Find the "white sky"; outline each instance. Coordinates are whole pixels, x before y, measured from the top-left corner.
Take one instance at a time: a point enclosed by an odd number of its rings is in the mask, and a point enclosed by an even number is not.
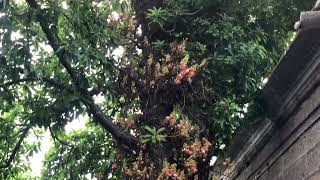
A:
[[[43,164],[42,161],[44,160],[45,154],[52,146],[53,145],[50,138],[50,134],[49,131],[47,131],[43,134],[45,135],[39,139],[36,138],[35,136],[29,136],[27,139],[27,141],[31,143],[31,142],[36,143],[37,141],[37,140],[41,141],[41,144],[40,149],[37,154],[36,152],[31,158],[29,158],[30,163],[30,167],[32,171],[32,175],[36,177],[39,177],[41,172],[42,164]]]
[[[31,158],[29,158],[31,170],[32,170],[32,175],[35,177],[39,177],[41,173],[41,170],[45,156],[45,155],[48,151],[54,144],[49,131],[47,130],[44,134],[40,139],[37,139],[37,137],[33,135],[28,137],[27,141],[31,143],[35,143],[39,140],[41,143],[40,149],[37,154],[36,152]],[[71,122],[66,125],[65,128],[66,133],[67,133],[78,130],[85,127],[86,119],[88,118],[87,114],[86,116],[80,115],[79,118],[75,119]]]

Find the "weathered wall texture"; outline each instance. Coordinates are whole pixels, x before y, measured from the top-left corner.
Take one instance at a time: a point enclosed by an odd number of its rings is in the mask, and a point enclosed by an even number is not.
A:
[[[238,152],[233,152],[233,166],[226,173],[225,179],[244,180],[250,179],[269,180],[320,180],[320,76],[320,18],[316,17],[312,19],[302,23],[302,28],[294,41],[269,79],[269,81],[263,89],[262,98],[264,100],[267,111],[273,116],[268,119],[261,121],[254,134],[249,138]]]
[[[276,129],[268,142],[255,156],[252,160],[248,161],[245,169],[243,169],[235,179],[241,180],[243,179],[247,179],[276,180],[274,179],[292,180],[297,179],[297,180],[314,178],[320,180],[320,123],[319,119],[320,115],[320,88],[318,87],[312,94],[312,95],[301,104],[297,110],[282,127]]]

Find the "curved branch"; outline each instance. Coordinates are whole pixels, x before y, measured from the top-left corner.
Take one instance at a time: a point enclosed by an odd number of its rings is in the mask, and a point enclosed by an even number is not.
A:
[[[104,128],[111,133],[111,134],[119,143],[124,144],[129,147],[136,148],[138,145],[139,140],[135,137],[128,133],[123,134],[117,125],[112,122],[112,118],[106,116],[103,112],[100,107],[95,104],[93,99],[88,90],[80,87],[80,81],[85,80],[85,77],[79,77],[78,74],[85,74],[80,72],[79,72],[71,66],[70,61],[69,52],[61,46],[61,43],[58,37],[55,33],[54,29],[50,29],[45,16],[41,11],[40,7],[35,0],[26,0],[30,7],[36,11],[37,11],[37,21],[39,22],[42,29],[45,34],[50,45],[53,49],[60,62],[66,70],[70,76],[77,89],[82,95],[82,101],[86,106],[89,110],[92,115],[94,120],[98,122]]]
[[[7,168],[8,168],[14,159],[20,149],[22,143],[25,138],[31,127],[32,126],[29,126],[27,127],[23,130],[19,140],[12,151],[12,152],[9,158],[5,164],[1,166],[0,165],[0,169]]]

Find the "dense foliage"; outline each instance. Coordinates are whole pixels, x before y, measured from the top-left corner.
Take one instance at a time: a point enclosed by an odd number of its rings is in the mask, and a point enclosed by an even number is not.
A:
[[[0,59],[0,179],[24,179],[32,176],[26,160],[39,150],[39,143],[28,143],[27,137],[33,135],[41,136],[45,131],[49,131],[55,143],[46,156],[42,173],[42,179],[80,179],[93,178],[104,179],[108,178],[121,179],[208,179],[214,174],[209,164],[212,156],[223,156],[223,147],[228,144],[234,132],[242,123],[247,111],[247,107],[254,104],[261,88],[263,79],[269,75],[293,34],[293,23],[298,20],[299,12],[311,8],[313,1],[286,0],[280,1],[229,0],[131,0],[24,0],[15,1],[1,0],[0,26],[1,52]],[[65,125],[79,117],[87,114],[89,118],[85,128],[69,133],[65,133]]]

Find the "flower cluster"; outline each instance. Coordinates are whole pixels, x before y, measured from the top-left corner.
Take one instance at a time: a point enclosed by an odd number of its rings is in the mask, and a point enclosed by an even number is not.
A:
[[[183,152],[188,156],[200,157],[204,158],[207,157],[207,152],[208,154],[209,148],[213,145],[205,138],[203,138],[202,141],[196,140],[191,144],[190,145],[184,144],[183,148]]]
[[[177,85],[181,84],[181,80],[182,82],[183,78],[187,78],[189,82],[191,82],[191,78],[193,78],[196,74],[196,69],[193,67],[188,67],[186,63],[185,62],[181,62],[179,66],[179,72],[175,78],[174,83]]]
[[[201,141],[197,139],[191,144],[184,144],[183,146],[183,150],[182,150],[186,157],[186,160],[184,161],[184,165],[188,172],[190,176],[198,172],[197,164],[197,160],[199,160],[199,158],[206,158],[208,155],[209,148],[213,145],[205,138],[204,137]]]
[[[197,162],[191,157],[187,159],[184,163],[184,165],[187,169],[189,174],[192,175],[190,174],[194,174],[198,172],[197,166]]]
[[[165,118],[165,122],[170,126],[174,126],[175,122],[175,120],[172,115],[170,115]]]
[[[128,118],[120,117],[118,121],[119,124],[121,128],[132,128],[135,124],[135,120],[134,120],[130,118]]]
[[[208,154],[213,146],[213,142],[211,142],[205,137],[199,137],[199,126],[193,123],[188,117],[183,114],[182,109],[179,105],[175,105],[172,112],[167,116],[165,117],[164,122],[166,125],[168,136],[171,137],[173,142],[180,142],[176,144],[180,150],[178,154],[174,157],[174,161],[167,163],[163,168],[162,173],[163,177],[171,179],[177,179],[179,172],[185,172],[184,176],[187,178],[192,178],[196,180],[199,169],[199,162],[201,165],[201,161],[205,161],[209,155]],[[169,163],[177,163],[179,166],[174,165]],[[180,67],[183,69],[188,67]],[[174,143],[173,146],[177,147]],[[163,178],[161,179],[167,179]]]
[[[122,170],[124,174],[125,174],[129,177],[138,179],[145,178],[149,179],[150,177],[150,175],[153,169],[153,165],[149,163],[146,162],[149,161],[144,158],[146,157],[143,157],[143,153],[141,152],[140,152],[138,157],[137,157],[136,161],[133,162],[131,167],[129,167],[125,166]]]
[[[192,126],[188,121],[180,120],[178,124],[177,121],[173,116],[172,113],[171,115],[166,117],[165,120],[165,121],[169,126],[173,128],[177,131],[179,136],[184,138],[188,138],[189,136],[189,132],[192,128],[190,127]]]
[[[191,126],[193,126],[187,121],[180,121],[179,123],[175,125],[175,129],[179,132],[179,136],[181,137],[188,138],[189,136],[189,131],[191,130]]]
[[[185,175],[183,171],[178,171],[177,169],[177,165],[175,164],[169,164],[168,162],[164,162],[164,165],[160,174],[158,178],[156,179],[158,180],[169,179],[178,180],[182,180],[186,179]]]

